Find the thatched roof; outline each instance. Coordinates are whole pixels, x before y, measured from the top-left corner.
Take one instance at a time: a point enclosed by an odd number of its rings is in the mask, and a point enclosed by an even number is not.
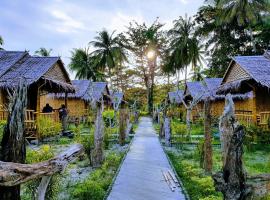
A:
[[[264,55],[260,56],[237,56],[233,58],[224,76],[221,87],[219,89],[219,93],[224,92],[245,92],[245,90],[243,90],[245,84],[248,83],[257,84],[262,86],[263,87],[270,88],[270,53],[268,50]],[[238,66],[242,69],[241,70],[246,73],[245,76],[239,76],[239,78],[234,78],[236,79],[227,81],[227,77],[232,76],[232,68]]]
[[[181,104],[182,102],[183,97],[184,99],[184,91],[182,90],[176,90],[178,91],[168,92],[168,99],[169,103]]]
[[[203,99],[204,94],[205,96],[206,89],[204,85],[200,81],[196,81],[194,82],[187,82],[186,84],[185,93],[184,91],[185,96],[188,96],[192,98],[199,98]]]
[[[109,96],[110,93],[109,92],[108,87],[106,82],[92,82],[88,80],[74,80],[73,79],[72,84],[75,88],[75,93],[68,93],[67,98],[72,98],[81,99],[88,102],[92,100],[92,99],[95,101],[100,101],[103,96],[105,95]],[[56,98],[64,98],[66,94],[62,93],[58,93],[60,94],[49,94],[51,97]]]
[[[112,97],[112,101],[114,108],[114,109],[118,109],[121,104],[123,104],[127,103],[124,99],[124,94],[121,92],[113,92]]]
[[[59,57],[43,57],[31,56],[26,52],[4,51],[0,51],[0,88],[15,88],[19,83],[19,79],[23,78],[29,87],[33,83],[39,82],[51,91],[62,91],[73,92],[74,88],[71,84],[68,74],[64,67],[63,63]],[[58,65],[61,69],[62,77],[57,79],[58,74],[53,74],[50,77],[49,72],[56,66],[54,65]]]
[[[210,96],[211,101],[223,100],[225,99],[225,95],[219,94],[217,93],[219,88],[222,81],[222,78],[205,78],[203,81],[199,82],[188,82],[187,84],[185,96],[189,96],[192,98],[197,97],[195,98],[200,98],[201,101],[206,100],[204,99],[208,96]],[[247,92],[243,94],[233,94],[232,97],[235,100],[243,100],[254,97],[252,92]]]

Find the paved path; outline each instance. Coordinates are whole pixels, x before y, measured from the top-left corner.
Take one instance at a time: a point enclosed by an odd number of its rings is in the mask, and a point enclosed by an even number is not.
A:
[[[143,117],[140,122],[133,142],[114,184],[111,192],[107,200],[181,200],[186,199],[184,195],[181,191],[181,189],[172,192],[167,184],[164,180],[162,173],[162,171],[171,170],[171,168],[164,152],[159,142],[158,137],[153,128],[152,123],[150,118]]]

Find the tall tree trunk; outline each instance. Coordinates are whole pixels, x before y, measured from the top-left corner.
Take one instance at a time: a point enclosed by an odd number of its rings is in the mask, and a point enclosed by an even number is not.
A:
[[[127,118],[126,109],[122,108],[120,108],[119,117],[119,143],[121,146],[125,145],[126,133],[127,124],[126,119]]]
[[[91,157],[92,163],[94,167],[98,167],[101,166],[101,165],[104,160],[103,142],[104,124],[102,116],[102,111],[103,107],[101,103],[97,103],[97,111],[95,125],[94,140],[95,144]]]
[[[187,82],[187,66],[185,66],[185,86]]]
[[[211,112],[211,106],[210,97],[209,97],[205,100],[204,105],[204,132],[205,137],[204,146],[204,168],[207,173],[211,173],[212,169],[212,163],[213,165],[212,158],[212,145],[211,128],[211,115],[210,110]]]
[[[23,84],[22,79],[18,88],[15,92],[10,104],[9,109],[9,114],[7,124],[4,129],[3,138],[1,143],[1,147],[0,160],[6,162],[25,163],[26,151],[25,145],[24,130],[24,125],[25,111],[27,103],[27,87]],[[20,200],[20,185],[16,186],[10,187],[6,187],[0,186],[0,199],[7,200]]]

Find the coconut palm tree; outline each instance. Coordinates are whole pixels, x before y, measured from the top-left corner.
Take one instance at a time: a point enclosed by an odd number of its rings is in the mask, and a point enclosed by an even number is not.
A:
[[[89,53],[89,48],[84,49],[78,48],[80,49],[75,49],[70,53],[72,53],[71,60],[69,66],[72,71],[76,72],[76,78],[81,79],[86,79],[94,81],[103,81],[103,75],[99,70],[96,61],[99,59],[95,56],[91,56],[90,51]]]
[[[3,38],[0,36],[0,50],[3,50],[2,45],[3,47],[4,42]]]
[[[124,54],[123,48],[120,47],[118,41],[119,41],[117,37],[114,37],[114,33],[113,31],[110,35],[107,30],[100,31],[93,41],[89,42],[89,45],[93,46],[96,49],[90,54],[95,57],[95,62],[99,68],[101,68],[104,72],[107,68],[108,72],[108,74],[111,78],[111,70],[117,65],[117,61],[121,60],[121,63],[125,57],[126,58]]]
[[[185,18],[181,17],[179,17],[179,19],[174,21],[174,27],[169,31],[169,35],[172,38],[170,47],[171,51],[171,58],[170,62],[171,62],[173,68],[176,68],[177,71],[180,71],[185,70],[185,83],[187,79],[187,70],[189,63],[190,65],[191,63],[193,71],[196,67],[199,62],[201,65],[202,55],[201,57],[202,51],[202,46],[200,45],[195,33],[194,23],[191,18],[186,16]]]
[[[256,24],[260,19],[263,12],[268,12],[269,14],[270,9],[270,5],[269,1],[265,0],[217,0],[218,4],[217,4],[219,8],[223,9],[223,13],[221,16],[221,20],[220,18],[221,23],[228,23],[235,19],[236,19],[240,27],[241,26],[248,26],[249,30],[250,37],[253,45],[253,50],[255,54],[256,50],[256,46],[255,41],[253,37],[252,25]]]
[[[37,55],[46,57],[50,56],[50,55],[52,51],[52,49],[47,49],[43,47],[39,48],[41,49],[35,51],[36,56]]]

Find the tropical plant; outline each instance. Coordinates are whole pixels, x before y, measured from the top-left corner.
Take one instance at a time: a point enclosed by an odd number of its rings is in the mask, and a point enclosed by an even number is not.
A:
[[[267,12],[269,12],[270,8],[270,6],[269,1],[265,0],[218,0],[218,7],[222,9],[221,20],[220,18],[221,23],[227,23],[233,21],[235,18],[237,21],[239,26],[248,26],[249,32],[250,37],[253,44],[253,48],[254,54],[256,51],[256,46],[255,41],[253,36],[252,25],[258,24],[256,23],[261,20],[262,13]]]
[[[148,112],[152,114],[153,102],[153,91],[155,79],[157,72],[159,68],[157,61],[158,59],[162,59],[162,55],[164,48],[165,41],[164,32],[160,29],[164,26],[157,20],[149,26],[144,23],[140,24],[136,22],[130,23],[128,30],[126,33],[127,37],[126,46],[131,53],[134,57],[136,68],[136,74],[140,80],[143,80],[142,84],[147,90]],[[151,52],[152,56],[149,56]]]
[[[174,25],[173,27],[168,33],[171,38],[171,44],[169,48],[170,53],[170,57],[168,61],[171,65],[171,71],[180,71],[185,70],[185,83],[187,79],[187,70],[189,63],[190,65],[191,63],[193,71],[197,66],[199,62],[201,65],[202,58],[201,53],[202,55],[202,47],[199,42],[196,36],[195,31],[195,24],[190,17],[185,16],[185,18],[184,18],[180,16],[178,20],[174,20]]]
[[[38,55],[46,57],[50,56],[50,55],[52,51],[52,49],[47,49],[43,47],[39,48],[41,49],[35,51],[35,54]]]
[[[3,38],[0,36],[0,50],[3,50],[2,45],[3,47],[4,42]]]
[[[104,75],[98,70],[100,69],[97,64],[96,60],[96,56],[91,56],[89,50],[89,48],[84,49],[78,48],[80,49],[75,49],[70,53],[72,53],[71,60],[69,66],[72,71],[76,72],[76,78],[81,79],[86,79],[96,81],[103,81],[104,79]]]
[[[122,65],[123,62],[127,60],[127,59],[124,48],[119,42],[119,38],[114,36],[115,31],[110,34],[107,30],[102,30],[104,31],[98,32],[98,36],[95,37],[95,40],[89,42],[89,45],[93,46],[95,49],[91,54],[94,58],[95,65],[102,70],[104,73],[107,68],[108,72],[108,76],[111,77],[112,69],[116,67],[118,65]]]

